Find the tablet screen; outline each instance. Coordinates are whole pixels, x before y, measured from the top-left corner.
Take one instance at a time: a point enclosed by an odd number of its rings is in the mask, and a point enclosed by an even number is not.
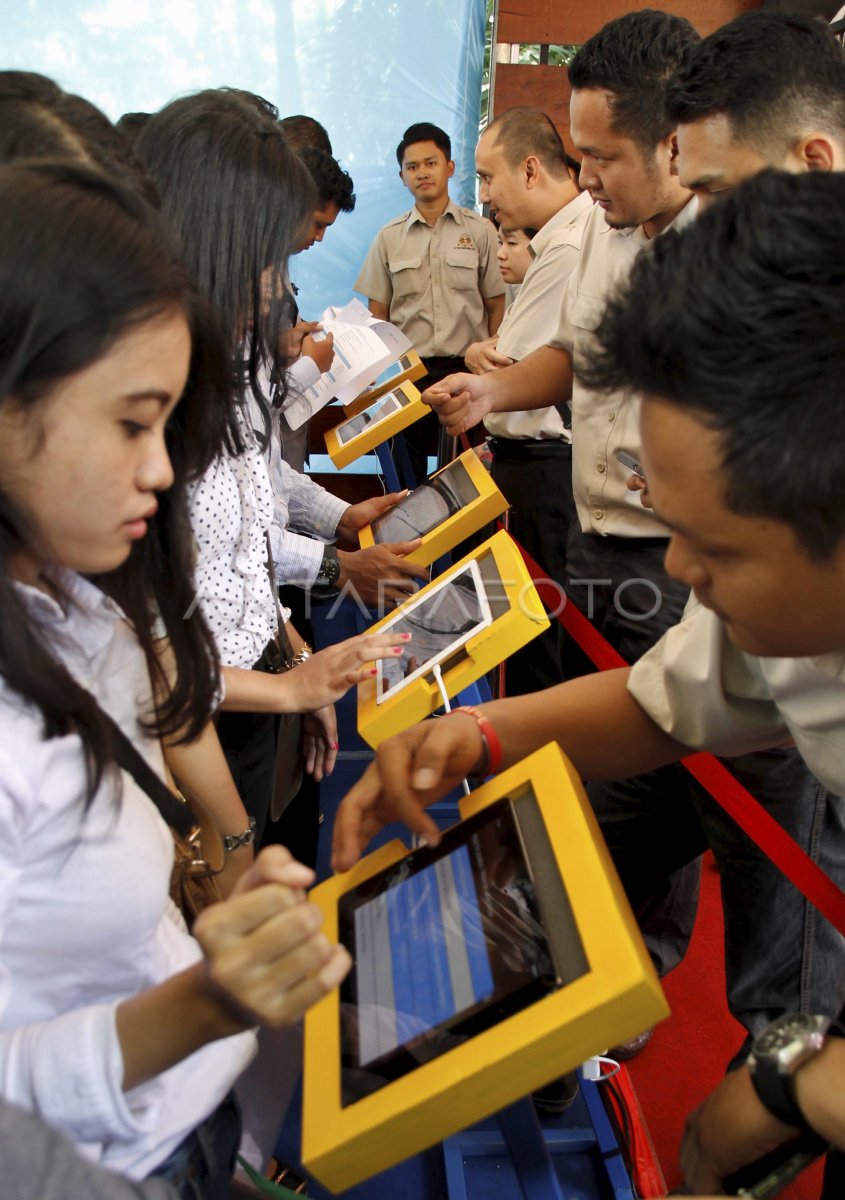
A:
[[[353,956],[354,967],[341,989],[341,1037],[344,1104],[350,1104],[575,979],[588,969],[559,873],[547,867],[552,851],[533,790],[526,784],[520,797],[503,799],[447,832],[436,849],[422,848],[343,896],[339,902],[339,938]],[[558,948],[559,935],[546,932],[559,925],[569,940]]]
[[[411,365],[411,361],[407,356],[403,355],[400,359],[388,365],[381,373],[374,382],[362,391],[361,395],[366,395],[367,392],[376,390],[388,382],[402,375],[410,369]]]
[[[338,441],[343,444],[360,435],[370,424],[380,421],[401,408],[409,402],[403,393],[391,392],[386,398],[375,403],[361,413],[340,424],[336,430]]]
[[[478,497],[479,493],[463,463],[455,461],[412,492],[387,513],[373,522],[371,527],[375,543],[389,543],[410,540],[423,536]]]
[[[382,625],[380,632],[411,633],[411,640],[400,657],[379,660],[377,664],[377,703],[383,702],[415,679],[431,673],[432,668],[463,648],[471,637],[491,623],[492,613],[478,565],[473,559],[462,567],[443,576],[436,587],[425,595],[405,603],[396,615]]]

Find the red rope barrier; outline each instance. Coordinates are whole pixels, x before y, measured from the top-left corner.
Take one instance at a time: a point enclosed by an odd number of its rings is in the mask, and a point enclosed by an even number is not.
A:
[[[696,753],[681,759],[681,764],[763,852],[837,930],[845,936],[845,893],[821,869],[758,801],[747,791],[721,762],[709,753]],[[520,544],[516,542],[540,597],[552,612],[558,609],[557,620],[599,670],[613,669],[629,665],[567,597],[561,609],[560,587],[553,582]]]

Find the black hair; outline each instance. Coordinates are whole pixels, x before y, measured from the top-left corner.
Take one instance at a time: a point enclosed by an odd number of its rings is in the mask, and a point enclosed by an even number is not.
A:
[[[243,89],[227,86],[222,86],[219,91],[235,95],[262,114],[268,116],[274,121],[279,121],[279,111],[277,106],[272,102],[259,94]]]
[[[283,398],[285,364],[278,334],[283,326],[283,299],[276,286],[262,287],[262,275],[269,271],[285,278],[288,258],[310,221],[317,202],[316,189],[304,164],[288,145],[278,123],[233,92],[208,90],[172,102],[150,118],[138,139],[137,152],[160,191],[164,211],[181,241],[184,258],[202,293],[209,298],[221,314],[230,336],[237,387],[242,399],[249,385],[264,413],[266,439],[270,431],[269,400],[263,394],[258,378],[260,365],[266,365]]]
[[[404,156],[408,146],[425,141],[432,141],[444,154],[447,161],[451,161],[451,141],[447,133],[432,123],[426,122],[420,122],[411,125],[405,131],[396,151],[396,156],[400,169],[402,169]]]
[[[509,227],[503,229],[498,218],[491,215],[491,219],[499,232],[504,236],[514,233],[522,232],[529,241],[537,234],[538,230],[531,227]]]
[[[334,203],[342,213],[354,211],[356,199],[353,189],[354,185],[350,176],[331,155],[314,146],[305,146],[298,151],[298,155],[307,168],[315,185],[322,204]]]
[[[671,79],[666,96],[667,113],[674,124],[694,122],[718,113],[725,114],[738,141],[762,150],[779,162],[802,133],[814,129],[830,132],[845,141],[845,53],[828,26],[820,20],[792,12],[758,10],[744,13],[703,40],[692,52],[685,66]]]
[[[332,146],[328,133],[322,124],[314,118],[303,114],[297,114],[281,118],[278,123],[288,143],[292,149],[297,151],[307,146],[313,146],[322,150],[329,155],[333,154]]]
[[[126,138],[98,108],[80,96],[65,92],[53,81],[36,73],[15,71],[0,71],[0,162],[9,162],[23,158],[68,157],[87,163],[116,176],[142,194],[153,206],[158,204],[157,193]]]
[[[128,140],[133,144],[141,131],[149,119],[151,114],[143,111],[135,111],[122,114],[117,120],[115,125]]]
[[[767,170],[742,185],[680,234],[669,233],[656,240],[650,253],[638,256],[627,288],[609,302],[594,348],[576,367],[587,386],[603,391],[630,390],[662,398],[688,410],[722,437],[726,504],[737,513],[781,520],[793,527],[810,556],[827,559],[845,536],[845,405],[841,396],[845,374],[845,175],[816,172],[794,175]]]
[[[535,156],[550,175],[558,180],[567,178],[565,150],[560,136],[550,117],[539,109],[528,106],[518,106],[506,110],[489,123],[485,131],[494,133],[494,145],[501,148],[506,162],[512,169],[518,167],[529,154]]]
[[[196,737],[211,715],[218,685],[218,662],[213,640],[194,603],[193,550],[185,487],[220,454],[231,401],[229,350],[216,314],[197,293],[162,217],[132,190],[101,173],[71,161],[22,162],[0,167],[0,405],[24,412],[37,435],[41,407],[64,380],[98,361],[121,337],[148,320],[183,313],[192,336],[191,362],[185,391],[168,424],[166,439],[174,473],[174,485],[159,496],[159,512],[121,567],[93,581],[121,604],[145,653],[156,696],[156,712],[142,715],[142,722],[155,736],[187,740]],[[113,758],[112,738],[99,710],[50,651],[51,636],[26,607],[12,579],[10,563],[23,552],[50,567],[49,558],[28,515],[6,490],[0,490],[0,674],[9,686],[42,714],[45,738],[79,733],[87,754],[89,801]],[[172,652],[172,675],[166,679],[153,645],[155,636],[168,638]]]
[[[667,82],[686,61],[700,37],[687,19],[656,10],[646,9],[631,12],[608,23],[581,47],[568,68],[572,89],[606,89],[611,95],[612,130],[632,139],[645,152],[653,151],[672,131],[674,126],[666,114],[664,99]]]

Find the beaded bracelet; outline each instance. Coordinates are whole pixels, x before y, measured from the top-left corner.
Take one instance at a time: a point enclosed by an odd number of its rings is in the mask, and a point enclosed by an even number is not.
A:
[[[452,713],[465,713],[473,717],[477,723],[482,740],[485,756],[481,767],[470,773],[467,777],[474,779],[483,779],[495,774],[500,770],[502,759],[502,745],[491,722],[482,712],[471,706],[462,706],[451,710]]]

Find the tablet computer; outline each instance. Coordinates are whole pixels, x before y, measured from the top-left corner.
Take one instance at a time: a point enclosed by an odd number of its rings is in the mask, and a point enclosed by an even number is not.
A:
[[[587,973],[588,963],[532,787],[528,784],[447,832],[437,848],[423,847],[340,897],[338,914],[340,942],[349,950],[355,966],[341,987],[342,1104],[352,1104]]]
[[[362,412],[339,425],[336,430],[338,439],[341,445],[346,443],[363,432],[370,424],[384,419],[392,413],[399,411],[403,406],[409,402],[408,398],[401,392],[391,392],[383,401],[377,402]]]
[[[421,537],[455,514],[478,497],[479,492],[462,461],[456,460],[413,491],[393,508],[372,523],[374,543],[406,541]]]
[[[433,666],[441,664],[462,650],[468,640],[491,623],[493,616],[485,585],[477,561],[471,560],[440,577],[435,586],[402,605],[398,612],[384,623],[380,632],[411,633],[411,641],[404,648],[401,656],[377,661],[377,703],[381,704],[418,678],[431,675]]]
[[[492,669],[550,624],[516,544],[502,529],[370,628],[373,633],[391,629],[411,632],[412,638],[403,656],[373,664],[376,672],[358,686],[358,731],[368,744],[377,748],[381,741],[431,714],[443,706],[443,691],[451,698]],[[441,677],[438,681],[432,669],[438,665]]]
[[[509,505],[474,450],[469,449],[443,467],[396,504],[393,508],[359,531],[359,544],[363,548],[371,545],[421,539],[421,543],[408,556],[410,561],[426,566],[447,553],[504,512]]]
[[[427,405],[423,404],[418,389],[408,382],[404,382],[384,396],[372,401],[362,410],[344,420],[325,434],[326,448],[335,466],[342,468],[389,439],[430,411]]]
[[[411,382],[426,375],[426,369],[417,352],[412,348],[386,367],[373,382],[353,399],[343,406],[346,416],[354,416],[383,394],[404,382]]]
[[[322,998],[305,1015],[302,1160],[307,1169],[334,1192],[344,1190],[527,1095],[607,1047],[633,1036],[669,1013],[660,985],[579,777],[556,744],[549,744],[458,800],[462,822],[444,831],[439,846],[412,849],[395,839],[364,857],[347,873],[328,877],[309,893],[323,914],[325,936],[346,945],[355,960],[346,982]]]

